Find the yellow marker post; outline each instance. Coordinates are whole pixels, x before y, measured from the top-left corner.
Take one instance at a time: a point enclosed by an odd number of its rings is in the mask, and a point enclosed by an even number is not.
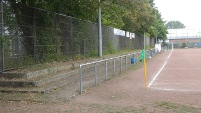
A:
[[[146,56],[144,48],[141,53],[140,59],[141,63],[143,60],[144,64],[144,75],[145,87],[148,88],[147,76],[146,63]]]
[[[145,55],[146,51],[146,35],[144,31],[144,50],[143,48],[140,58],[141,63],[143,60],[144,64],[144,77],[145,83],[145,87],[148,88],[148,83],[147,76],[146,63],[146,53]]]
[[[147,76],[146,63],[146,58],[144,58],[144,77],[145,83],[145,87],[148,88]]]

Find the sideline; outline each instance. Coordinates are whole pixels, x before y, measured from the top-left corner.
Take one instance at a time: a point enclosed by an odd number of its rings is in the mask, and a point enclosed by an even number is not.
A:
[[[171,91],[184,92],[201,92],[201,90],[190,90],[186,89],[188,90],[184,89],[177,89],[165,88],[166,89],[162,88],[157,88],[153,87],[152,89],[154,90],[158,90]]]
[[[149,84],[148,87],[152,87],[151,86],[155,81],[156,79],[164,68],[167,63],[168,60],[172,54],[173,50],[173,48],[171,52],[169,55],[166,60],[164,64],[159,71],[152,80]]]

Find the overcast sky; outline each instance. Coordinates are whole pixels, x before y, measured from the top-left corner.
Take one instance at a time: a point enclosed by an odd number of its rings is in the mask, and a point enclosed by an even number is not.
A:
[[[197,27],[195,28],[200,27],[201,29],[201,0],[155,0],[155,5],[158,9],[162,16],[163,20],[169,22],[167,21],[172,21],[172,20],[176,21],[176,20],[181,22],[188,28]]]

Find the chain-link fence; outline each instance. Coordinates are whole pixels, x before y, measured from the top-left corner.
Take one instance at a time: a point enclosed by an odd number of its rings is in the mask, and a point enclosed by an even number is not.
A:
[[[177,48],[187,48],[185,47],[190,48],[201,48],[201,41],[200,43],[201,40],[199,39],[200,40],[196,39],[194,40],[197,42],[193,42],[192,40],[188,42],[182,42],[182,40],[179,42],[180,41],[171,43],[168,44],[170,47],[173,43],[174,46],[172,47]]]
[[[1,46],[0,55],[0,63],[1,72],[3,71],[20,68],[27,66],[46,62],[57,61],[65,61],[79,57],[84,56],[94,56],[98,55],[98,25],[95,23],[88,22],[81,20],[76,19],[68,16],[49,11],[23,5],[16,2],[13,3],[9,1],[5,0],[1,0],[0,22],[1,28],[1,41],[0,48]],[[130,39],[130,37],[124,36],[114,35],[114,28],[102,26],[103,42],[103,53],[106,53],[115,51],[124,50],[139,49],[143,47],[143,36],[135,36],[135,38]],[[154,42],[151,37],[147,45],[149,46],[153,46]]]

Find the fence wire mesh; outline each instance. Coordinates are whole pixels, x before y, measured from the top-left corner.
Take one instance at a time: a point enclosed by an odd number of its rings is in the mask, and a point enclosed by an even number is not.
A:
[[[88,22],[80,20],[61,14],[37,8],[23,5],[17,2],[13,2],[6,0],[1,0],[0,11],[1,36],[1,40],[0,48],[1,46],[0,54],[1,72],[3,71],[25,67],[31,65],[55,61],[66,61],[70,59],[74,59],[81,56],[98,56],[98,25],[95,23]],[[139,49],[143,47],[143,37],[136,35],[135,38],[131,39],[129,37],[117,35],[114,34],[114,28],[102,26],[103,42],[103,53],[109,53],[115,51],[124,50]],[[148,42],[149,47],[154,46],[154,39],[150,38]],[[116,66],[120,65],[117,62]],[[116,71],[119,71],[118,67]]]

